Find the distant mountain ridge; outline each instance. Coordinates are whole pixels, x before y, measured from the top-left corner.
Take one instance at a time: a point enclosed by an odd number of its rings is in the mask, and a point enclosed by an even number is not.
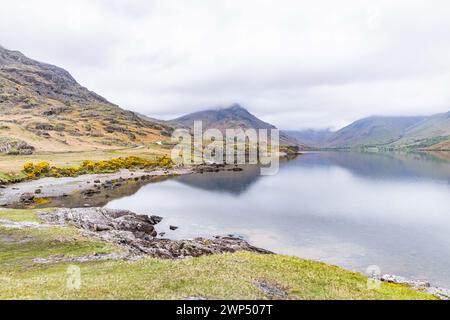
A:
[[[335,133],[329,129],[306,129],[299,131],[285,131],[287,135],[288,135],[300,141],[309,146],[313,146],[317,147],[322,145]]]
[[[377,145],[386,145],[399,140],[409,128],[425,120],[425,117],[395,117],[373,116],[356,121],[348,126],[338,131],[334,134],[325,142],[324,146],[332,148],[337,147],[343,148],[368,146]]]
[[[317,148],[342,149],[376,148],[381,149],[405,149],[450,150],[450,112],[428,116],[399,116],[395,117],[383,116],[372,116],[358,120],[343,128],[335,132],[329,132],[321,130],[308,130],[289,132],[291,136],[301,139],[311,146]],[[313,137],[309,140],[308,141],[308,137]]]

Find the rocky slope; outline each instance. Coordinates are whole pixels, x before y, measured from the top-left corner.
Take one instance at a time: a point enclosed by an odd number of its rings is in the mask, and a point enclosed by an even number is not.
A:
[[[55,66],[33,60],[16,51],[11,51],[0,46],[0,137],[14,139],[17,143],[31,145],[36,151],[56,151],[117,148],[119,146],[127,146],[138,145],[162,139],[170,134],[172,129],[168,126],[142,119],[132,112],[121,109],[95,93],[83,87],[65,70]]]
[[[210,109],[185,115],[181,117],[169,121],[169,123],[176,127],[187,128],[192,130],[194,125],[194,121],[202,121],[202,126],[203,130],[212,129],[218,129],[224,133],[226,129],[264,129],[268,130],[277,129],[274,125],[263,121],[238,104],[234,104],[228,107],[222,108]],[[280,131],[280,141],[281,145],[297,146],[304,149],[306,148],[305,144],[291,136],[284,131]]]
[[[205,129],[215,128],[224,131],[229,128],[236,128],[246,129],[250,128],[259,129],[268,129],[266,130],[276,129],[276,127],[259,119],[237,103],[231,106],[226,108],[212,109],[188,114],[173,120],[170,122],[189,128],[193,128],[194,121],[202,121],[204,130]]]

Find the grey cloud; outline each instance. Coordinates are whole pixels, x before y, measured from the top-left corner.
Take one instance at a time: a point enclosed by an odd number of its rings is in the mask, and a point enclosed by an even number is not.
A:
[[[155,117],[166,118],[212,106],[240,103],[265,120],[287,129],[311,127],[339,127],[358,118],[375,114],[425,114],[449,110],[450,56],[450,5],[448,1],[398,0],[394,2],[385,0],[299,1],[290,0],[204,1],[145,0],[123,1],[89,0],[67,1],[45,0],[39,1],[25,0],[18,4],[4,4],[0,15],[0,41],[4,46],[23,51],[31,57],[66,67],[84,85],[124,107]]]

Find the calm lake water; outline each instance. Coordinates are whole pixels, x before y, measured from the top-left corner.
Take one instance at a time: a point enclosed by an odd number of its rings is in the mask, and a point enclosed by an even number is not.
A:
[[[161,215],[165,218],[158,230],[167,232],[167,237],[180,238],[229,234],[241,235],[253,244],[277,252],[330,263],[354,270],[364,272],[368,266],[377,265],[385,273],[430,280],[433,284],[450,287],[450,162],[436,156],[415,154],[318,153],[309,153],[281,164],[280,172],[274,176],[260,176],[258,167],[249,168],[243,172],[227,172],[182,176],[161,182],[148,184],[132,195],[111,201],[107,206],[111,208],[125,208],[136,212]],[[177,231],[169,231],[169,225],[180,226]]]

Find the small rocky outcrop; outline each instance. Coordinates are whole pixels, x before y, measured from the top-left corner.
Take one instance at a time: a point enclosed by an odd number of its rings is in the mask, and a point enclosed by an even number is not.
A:
[[[58,115],[69,111],[70,110],[66,107],[61,106],[57,107],[54,107],[47,110],[43,112],[43,115],[48,117]]]
[[[0,137],[0,153],[11,155],[29,155],[33,153],[35,149],[34,147],[30,145],[26,142],[21,140],[12,138]]]
[[[35,198],[35,195],[32,193],[23,193],[20,197],[19,199],[20,203],[27,205],[29,205],[33,203]]]
[[[157,216],[139,215],[127,210],[117,210],[101,208],[86,208],[68,209],[62,208],[52,212],[40,212],[39,215],[42,219],[51,224],[64,225],[70,225],[86,231],[90,235],[125,248],[133,255],[142,256],[140,255],[169,259],[192,257],[197,257],[202,255],[229,252],[234,252],[242,250],[263,253],[270,253],[269,251],[252,246],[242,239],[230,236],[224,237],[218,236],[212,239],[199,238],[188,240],[174,240],[157,238],[158,233],[155,229],[155,225],[162,221],[162,218]]]
[[[126,210],[118,210],[99,208],[91,208],[79,209],[59,209],[53,213],[40,213],[39,215],[47,221],[51,223],[56,223],[62,225],[68,224],[84,230],[95,232],[110,231],[119,231],[130,232],[139,237],[144,237],[146,236],[155,237],[157,234],[155,230],[154,225],[161,221],[162,218],[156,216],[138,215]]]

